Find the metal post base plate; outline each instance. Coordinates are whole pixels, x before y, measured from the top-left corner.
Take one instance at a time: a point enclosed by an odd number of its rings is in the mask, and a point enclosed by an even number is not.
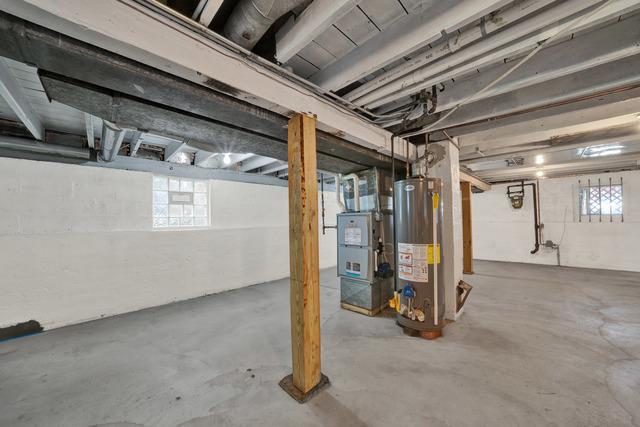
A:
[[[279,383],[280,387],[284,390],[294,399],[300,403],[304,403],[330,384],[328,377],[321,373],[321,377],[319,383],[314,387],[306,393],[303,392],[293,385],[293,376],[294,375],[290,374],[283,378]]]

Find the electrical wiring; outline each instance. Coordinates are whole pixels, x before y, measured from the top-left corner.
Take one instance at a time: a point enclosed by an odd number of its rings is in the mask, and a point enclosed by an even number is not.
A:
[[[568,33],[572,30],[580,25],[584,21],[597,13],[616,0],[607,0],[597,8],[584,15],[579,19],[569,24],[541,43],[528,54],[507,71],[495,79],[483,88],[462,100],[446,113],[434,122],[427,126],[415,131],[399,135],[399,137],[404,138],[420,135],[428,132],[456,112],[459,108],[473,100],[492,88],[514,72],[525,63],[546,46],[552,42]]]

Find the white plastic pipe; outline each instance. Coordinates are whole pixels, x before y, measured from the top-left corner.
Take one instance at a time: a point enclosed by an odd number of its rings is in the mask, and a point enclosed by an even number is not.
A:
[[[370,92],[354,102],[359,105],[367,105],[369,109],[381,104],[373,102],[384,98],[388,102],[406,95],[416,93],[423,89],[432,86],[424,84],[440,73],[451,69],[464,62],[472,59],[513,42],[529,34],[584,10],[600,2],[600,0],[568,0],[525,20],[494,35],[486,38],[435,63],[418,69],[403,77],[395,80]]]
[[[281,63],[285,63],[333,24],[348,12],[354,8],[361,0],[314,0],[302,13],[295,21],[292,26],[281,29],[276,35],[276,59]]]
[[[432,6],[417,14],[411,14],[399,19],[390,27],[358,47],[351,52],[314,75],[310,80],[324,89],[335,90],[366,76],[373,71],[390,63],[440,38],[443,32],[452,32],[463,26],[508,3],[508,0],[449,0],[445,1],[439,0]]]
[[[420,68],[460,49],[465,47],[471,43],[547,6],[556,0],[526,0],[491,15],[490,19],[483,19],[480,24],[457,34],[451,35],[447,41],[425,51],[414,58],[395,67],[367,82],[345,95],[345,99],[352,101],[362,97],[378,87],[401,77],[416,69]]]
[[[554,15],[550,13],[546,18],[552,20],[552,24],[535,32],[529,36],[483,55],[477,55],[490,40],[481,41],[470,47],[468,52],[460,51],[429,67],[417,70],[401,80],[406,83],[397,91],[370,101],[365,106],[370,109],[376,108],[403,97],[420,92],[423,89],[429,88],[433,85],[455,77],[477,68],[486,66],[503,60],[504,58],[526,52],[543,41],[553,36],[564,28],[580,21],[583,15],[561,19],[552,19]],[[617,0],[611,2],[596,13],[586,19],[573,30],[578,31],[623,14],[640,7],[640,3],[636,0]],[[562,5],[592,3],[594,0],[570,0]],[[479,56],[474,61],[461,62],[474,56]],[[361,100],[373,98],[374,91]],[[424,79],[420,80],[419,74],[425,74]],[[546,14],[554,10],[554,8],[539,15]],[[496,36],[501,36],[506,33],[506,30]],[[387,85],[383,91],[388,92]],[[446,61],[446,66],[441,65]],[[427,73],[426,69],[432,70]]]

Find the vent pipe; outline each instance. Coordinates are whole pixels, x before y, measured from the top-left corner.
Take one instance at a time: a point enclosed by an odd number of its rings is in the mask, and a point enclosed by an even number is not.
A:
[[[225,25],[223,33],[227,38],[246,49],[251,50],[263,36],[275,21],[286,13],[305,2],[305,0],[240,0],[232,12]]]

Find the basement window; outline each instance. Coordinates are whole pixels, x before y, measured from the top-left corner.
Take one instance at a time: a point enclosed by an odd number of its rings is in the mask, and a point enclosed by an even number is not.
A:
[[[595,221],[601,222],[604,216],[605,220],[613,221],[614,217],[618,217],[622,222],[623,218],[623,185],[622,178],[615,182],[610,178],[607,180],[598,179],[597,182],[589,179],[586,183],[579,181],[579,187],[580,221],[586,220],[590,222]]]
[[[188,228],[209,226],[209,204],[208,183],[204,181],[184,178],[161,176],[153,176],[153,228]]]

